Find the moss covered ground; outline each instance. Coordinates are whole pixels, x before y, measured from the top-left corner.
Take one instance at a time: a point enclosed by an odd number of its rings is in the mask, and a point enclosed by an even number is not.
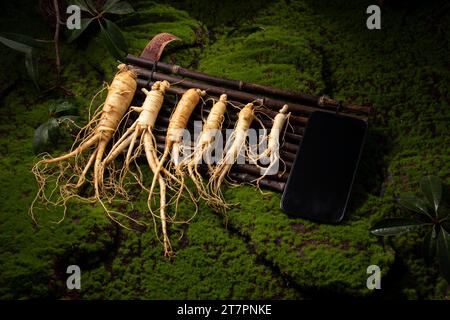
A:
[[[368,229],[379,218],[404,214],[394,201],[400,192],[417,190],[417,182],[422,175],[437,174],[448,185],[450,181],[449,151],[450,141],[450,69],[449,40],[450,6],[443,1],[419,2],[409,5],[386,6],[382,12],[382,30],[370,31],[365,27],[367,1],[302,1],[236,2],[219,7],[206,1],[171,2],[167,4],[139,1],[133,2],[136,12],[118,22],[130,44],[130,53],[138,54],[151,36],[159,32],[170,32],[182,38],[183,43],[170,46],[164,56],[165,61],[217,75],[313,94],[326,94],[343,101],[373,106],[367,142],[354,188],[348,217],[340,225],[324,225],[287,217],[279,208],[280,194],[269,192],[263,195],[248,186],[227,189],[225,194],[229,201],[241,203],[228,212],[226,219],[203,206],[191,225],[172,227],[176,257],[166,260],[152,228],[130,231],[122,229],[108,220],[98,206],[71,202],[65,221],[53,224],[63,213],[54,209],[39,215],[40,227],[35,226],[26,212],[37,190],[30,169],[35,160],[31,147],[34,129],[47,118],[48,107],[65,98],[62,92],[37,93],[24,75],[22,56],[0,46],[3,73],[0,78],[0,298],[52,297],[56,298],[159,299],[235,298],[296,299],[324,296],[431,298],[445,298],[449,285],[438,275],[436,266],[426,267],[420,256],[420,242],[415,234],[384,241],[369,234]],[[82,114],[94,93],[113,76],[115,63],[94,33],[75,45],[62,44],[63,69],[62,78],[64,86],[76,95],[72,99]],[[51,30],[32,14],[37,6],[20,5],[20,1],[9,10],[20,12],[15,18],[1,20],[1,30],[29,33],[39,37],[50,37]],[[383,290],[375,293],[366,288],[366,268],[372,264],[380,265],[383,273]],[[67,291],[65,267],[76,263],[82,268],[82,290]],[[48,88],[54,80],[51,49],[41,56],[41,85]],[[31,23],[12,28],[15,19],[26,19]],[[63,140],[54,153],[62,152],[71,142]],[[126,206],[127,211],[137,210],[144,205],[137,203],[134,209]],[[186,205],[181,209],[190,212],[191,208]]]

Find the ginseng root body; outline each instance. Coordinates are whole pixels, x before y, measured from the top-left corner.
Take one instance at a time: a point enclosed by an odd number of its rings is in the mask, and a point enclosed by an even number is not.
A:
[[[129,169],[130,162],[141,154],[142,149],[144,149],[148,164],[152,172],[155,174],[159,163],[155,143],[155,139],[152,131],[154,127],[156,120],[163,103],[165,91],[171,86],[167,81],[159,81],[154,83],[150,92],[144,88],[141,90],[147,95],[141,107],[132,107],[132,110],[140,113],[137,119],[112,148],[110,152],[106,157],[103,162],[104,167],[109,164],[128,147],[128,150],[125,158],[124,165],[121,171],[121,179],[125,176]],[[160,216],[162,227],[164,251],[165,255],[171,255],[172,250],[167,232],[167,218],[166,209],[167,205],[166,196],[166,192],[167,188],[165,179],[160,174],[158,181],[160,192]],[[150,196],[147,203],[150,210],[151,210]],[[143,185],[141,180],[139,184]],[[114,180],[110,183],[114,184]]]
[[[152,170],[154,174],[149,193],[149,200],[152,198],[153,192],[158,180],[161,188],[161,181],[164,180],[161,176],[161,172],[165,173],[165,178],[169,178],[172,190],[177,190],[175,214],[170,217],[171,220],[175,220],[176,213],[178,205],[178,200],[181,196],[185,187],[184,177],[181,168],[181,158],[184,130],[185,130],[189,119],[194,109],[199,102],[201,97],[207,93],[198,89],[188,89],[183,95],[171,116],[166,136],[164,153],[158,163],[157,167]],[[191,192],[186,187],[186,190],[196,206],[196,202]],[[167,159],[172,151],[172,157],[168,162]],[[174,169],[174,174],[171,173],[172,166]],[[176,183],[180,187],[175,187]],[[161,201],[160,203],[160,212],[161,210]]]
[[[186,166],[190,177],[196,186],[200,196],[207,201],[210,200],[211,197],[205,185],[203,184],[201,175],[199,172],[198,167],[203,159],[208,166],[210,172],[214,171],[213,170],[211,154],[215,146],[215,140],[218,134],[221,134],[221,129],[227,104],[227,94],[222,94],[217,102],[213,105],[195,145],[194,150],[191,157],[185,159],[185,168]]]
[[[65,205],[68,198],[78,195],[69,190],[73,187],[78,188],[83,184],[90,167],[94,164],[93,177],[95,194],[95,198],[99,198],[100,190],[102,186],[101,165],[102,159],[106,148],[118,127],[121,120],[127,111],[133,98],[137,86],[136,79],[136,73],[125,65],[121,63],[118,67],[119,70],[108,88],[108,93],[102,109],[99,113],[95,114],[88,124],[83,128],[74,143],[77,147],[70,152],[62,156],[54,158],[47,157],[40,161],[34,166],[33,170],[39,185],[39,190],[30,210],[32,211],[34,205],[37,200]],[[65,171],[68,167],[59,166],[59,176],[57,180],[61,200],[51,201],[49,196],[45,195],[45,188],[46,182],[49,176],[55,175],[49,165],[54,164],[59,164],[73,158],[74,165],[69,167],[74,171],[74,175],[68,179],[77,178],[77,183],[63,182],[61,178],[65,175]],[[91,153],[87,159],[79,156],[88,149]]]
[[[269,175],[277,173],[280,160],[281,160],[279,153],[280,153],[280,143],[281,133],[290,115],[288,112],[288,105],[284,105],[279,111],[275,117],[273,121],[272,127],[269,134],[267,138],[267,147],[254,161],[256,165],[258,160],[264,161],[268,160],[268,164],[264,167],[260,167],[261,171],[261,175],[256,182],[258,182],[267,175]]]
[[[214,197],[215,201],[210,202],[210,205],[217,209],[225,209],[227,206],[221,196],[220,187],[231,168],[236,161],[239,155],[245,146],[249,128],[254,118],[254,107],[253,103],[248,103],[239,113],[237,122],[234,130],[226,144],[224,154],[218,164],[214,169],[209,180],[209,185],[211,192]]]

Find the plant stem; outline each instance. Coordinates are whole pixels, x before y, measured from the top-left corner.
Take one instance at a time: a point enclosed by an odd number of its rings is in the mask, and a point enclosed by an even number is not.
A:
[[[57,81],[59,84],[60,80],[61,65],[60,58],[59,41],[60,21],[60,17],[58,1],[57,0],[53,0],[54,8],[55,8],[56,22],[56,27],[54,37],[55,50],[56,60]]]

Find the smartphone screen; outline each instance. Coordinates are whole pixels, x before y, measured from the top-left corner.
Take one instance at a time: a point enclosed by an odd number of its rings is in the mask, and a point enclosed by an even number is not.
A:
[[[324,112],[314,112],[310,117],[300,147],[298,151],[282,196],[281,207],[287,214],[327,223],[336,223],[342,220],[344,216],[365,138],[367,129],[367,121],[343,115]]]

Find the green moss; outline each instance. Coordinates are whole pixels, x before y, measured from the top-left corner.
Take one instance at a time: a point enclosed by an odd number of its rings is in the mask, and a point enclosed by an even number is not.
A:
[[[1,189],[0,198],[2,203],[0,233],[1,252],[0,257],[0,298],[56,297],[61,298],[179,298],[209,298],[214,297],[231,298],[300,298],[300,293],[285,284],[284,280],[266,266],[258,262],[258,258],[241,238],[230,234],[223,228],[221,219],[213,215],[200,216],[191,227],[175,226],[171,228],[174,246],[179,254],[174,260],[164,259],[162,248],[152,227],[138,231],[123,230],[106,218],[101,207],[82,204],[75,201],[70,203],[65,220],[56,225],[63,215],[62,208],[51,207],[37,212],[38,227],[34,225],[27,211],[36,191],[36,185],[30,169],[36,160],[30,148],[34,129],[48,117],[48,107],[61,99],[60,92],[52,92],[49,99],[43,101],[30,88],[32,84],[24,83],[2,101],[0,131],[4,138],[0,139],[0,177]],[[65,63],[62,76],[66,88],[76,95],[75,101],[84,119],[91,97],[99,90],[103,81],[107,81],[113,76],[115,63],[102,44],[94,37],[85,49],[62,45],[63,62],[71,56],[71,63]],[[184,44],[193,45],[199,39],[195,32],[198,24],[185,13],[163,6],[153,6],[147,10],[139,10],[141,17],[147,23],[135,27],[125,26],[125,33],[137,54],[152,34],[166,28],[171,22],[173,32],[184,40]],[[70,292],[65,288],[66,269],[69,264],[78,264],[82,271],[82,291]],[[176,55],[169,55],[166,59],[195,56],[197,49],[178,49]],[[130,205],[124,209],[147,212],[145,201],[137,201],[133,210]],[[180,216],[189,216],[192,211],[192,206],[182,203]],[[154,15],[158,9],[160,22],[149,23],[149,18]],[[147,179],[150,172],[144,169]],[[147,28],[147,34],[139,31]]]
[[[173,245],[179,249],[175,258],[171,260],[161,258],[162,252],[160,243],[155,239],[152,228],[141,234],[123,232],[120,241],[121,243],[117,255],[105,276],[97,270],[88,273],[83,280],[87,282],[89,287],[83,293],[83,298],[106,297],[110,298],[159,299],[208,299],[212,297],[217,298],[298,298],[299,294],[292,289],[287,289],[281,279],[273,276],[269,268],[257,263],[255,256],[249,253],[246,247],[239,238],[230,235],[222,226],[221,220],[213,215],[203,215],[186,229],[181,241],[173,240]]]
[[[381,207],[375,206],[372,210],[373,217],[390,216],[401,213],[385,205],[395,202],[394,198],[403,192],[416,190],[419,177],[428,174],[436,174],[449,181],[448,153],[444,151],[449,144],[449,122],[444,120],[449,116],[448,100],[448,90],[443,89],[442,84],[449,83],[449,76],[445,69],[449,62],[446,47],[448,43],[442,30],[448,29],[448,19],[438,19],[432,26],[426,27],[423,17],[443,14],[437,7],[420,5],[412,12],[389,10],[383,15],[383,29],[379,32],[371,32],[357,26],[363,13],[357,5],[352,6],[341,15],[337,9],[343,3],[337,2],[332,5],[315,7],[321,20],[331,22],[330,30],[342,30],[327,36],[332,42],[326,52],[334,94],[337,98],[350,99],[359,103],[372,102],[374,113],[371,125],[382,134],[379,141],[387,146],[384,158],[384,171]],[[400,243],[395,242],[394,246],[407,271],[403,281],[403,290],[406,296],[422,298],[428,297],[443,298],[446,291],[444,285],[434,286],[444,280],[437,279],[436,268],[427,268],[420,257],[420,237],[408,234],[408,247],[404,242],[405,238],[398,238]],[[338,35],[341,41],[334,41]]]
[[[203,53],[200,70],[213,74],[317,94],[325,93],[348,102],[372,105],[374,110],[369,137],[354,192],[353,202],[348,218],[342,226],[315,226],[312,231],[296,233],[292,229],[309,230],[309,223],[287,219],[278,209],[279,196],[272,201],[254,195],[253,191],[241,188],[228,191],[227,195],[232,202],[241,201],[241,207],[229,213],[229,222],[244,234],[248,235],[260,254],[265,256],[304,287],[317,287],[367,294],[364,283],[366,266],[379,263],[386,275],[393,260],[392,252],[366,231],[376,219],[396,214],[395,196],[408,189],[409,181],[417,181],[420,176],[433,173],[448,178],[448,155],[443,151],[449,143],[448,106],[448,91],[441,82],[450,83],[445,67],[448,63],[447,51],[441,48],[446,34],[439,33],[431,38],[425,26],[419,29],[417,16],[425,15],[420,9],[406,16],[403,11],[389,11],[383,15],[383,30],[379,32],[368,31],[361,23],[364,19],[364,1],[350,5],[341,1],[332,4],[326,1],[317,2],[301,1],[273,4],[257,16],[255,24],[263,26],[263,30],[244,36],[223,36]],[[412,274],[427,280],[416,290],[424,296],[431,292],[432,284],[424,275],[428,272],[423,264],[414,264],[422,267],[411,269]],[[283,67],[282,80],[266,72],[274,61]],[[448,23],[441,20],[432,27],[443,30]],[[413,252],[399,249],[400,257],[414,256]],[[428,15],[438,14],[434,8],[428,8]],[[404,23],[398,24],[400,18]]]
[[[31,83],[21,80],[14,66],[21,56],[1,55],[9,79],[0,79],[2,90],[18,78],[16,86],[2,98],[0,108],[0,249],[0,298],[54,297],[59,298],[165,298],[169,299],[224,298],[302,298],[326,293],[365,296],[372,294],[366,287],[366,267],[372,264],[379,264],[386,279],[386,295],[413,298],[443,298],[448,286],[439,276],[436,266],[427,267],[421,260],[419,234],[412,234],[385,241],[369,234],[368,228],[381,217],[406,215],[396,205],[396,198],[400,192],[417,190],[417,182],[421,175],[433,173],[450,183],[448,146],[450,142],[449,126],[448,11],[438,11],[439,5],[420,5],[408,11],[392,9],[383,10],[383,30],[370,32],[364,26],[367,1],[303,1],[271,2],[253,7],[253,12],[242,12],[242,21],[218,14],[208,23],[215,32],[214,37],[186,12],[164,5],[141,1],[134,3],[136,13],[118,21],[131,45],[130,53],[138,54],[153,35],[161,31],[174,33],[184,41],[170,45],[163,60],[217,75],[315,94],[327,94],[344,101],[372,105],[374,110],[370,123],[370,130],[347,217],[341,225],[323,225],[300,219],[289,218],[279,210],[280,195],[275,193],[259,194],[251,187],[228,188],[224,193],[231,203],[241,203],[222,218],[202,205],[197,216],[190,225],[171,225],[170,230],[177,256],[170,260],[164,258],[162,247],[152,227],[132,231],[121,229],[108,220],[99,206],[71,202],[65,220],[56,225],[62,214],[61,209],[50,208],[39,213],[40,227],[36,227],[26,213],[37,189],[30,169],[36,159],[30,150],[34,129],[47,118],[48,107],[63,98],[60,91],[52,92],[43,98],[36,95]],[[63,84],[76,95],[75,102],[84,118],[91,98],[114,73],[116,64],[100,40],[95,37],[82,46],[62,44]],[[82,271],[82,291],[70,292],[65,287],[66,267],[70,264],[80,264]],[[115,207],[129,214],[146,213],[145,194],[137,194],[133,205]],[[53,85],[54,77],[52,62],[40,65],[43,85]],[[258,25],[264,29],[246,29],[240,32],[221,25],[237,23],[241,26]],[[180,208],[180,217],[187,218],[194,212],[192,205],[184,201]],[[204,13],[211,12],[215,5],[205,5]],[[71,141],[63,141],[59,148],[65,150]],[[151,179],[150,173],[144,168],[145,179]],[[425,17],[437,17],[431,25]]]
[[[0,233],[1,246],[0,297],[5,298],[53,297],[78,298],[178,298],[243,297],[262,298],[299,298],[299,293],[285,285],[282,279],[267,267],[257,262],[257,256],[249,252],[246,244],[239,237],[231,236],[222,226],[222,220],[213,215],[203,216],[187,229],[183,239],[176,241],[183,228],[171,228],[178,255],[173,261],[163,258],[162,247],[155,235],[153,228],[149,227],[144,233],[123,230],[106,218],[101,207],[82,204],[75,202],[70,203],[66,219],[59,224],[53,224],[62,217],[62,209],[40,210],[37,216],[40,226],[36,228],[27,212],[36,191],[34,178],[29,171],[35,159],[31,152],[31,137],[34,129],[45,117],[50,101],[44,104],[36,104],[34,110],[27,113],[23,101],[36,102],[35,98],[25,91],[9,95],[2,111],[3,115],[10,113],[12,107],[22,124],[20,130],[12,126],[4,128],[15,135],[14,143],[3,140],[2,154],[8,154],[0,160],[0,173],[2,189],[0,199],[2,203]],[[65,290],[66,267],[71,264],[80,265],[82,272],[82,291],[74,294]],[[137,202],[134,210],[146,211],[145,202]],[[192,213],[192,208],[183,203],[182,209],[186,215]],[[224,277],[228,280],[224,287],[223,282]],[[190,243],[184,245],[186,237]],[[208,212],[203,207],[201,212]]]
[[[252,21],[261,9],[274,2],[275,1],[264,1],[250,0],[246,1],[230,0],[220,2],[216,2],[205,0],[191,0],[181,1],[173,0],[168,2],[176,7],[189,12],[191,16],[196,18],[208,27],[208,28],[220,30],[225,25],[235,25],[240,26],[246,21]]]
[[[318,93],[322,91],[324,86],[321,77],[321,61],[320,56],[309,41],[299,33],[295,32],[286,33],[282,27],[271,25],[264,26],[262,30],[244,37],[233,37],[223,36],[203,53],[199,69],[210,74],[289,89],[312,93]]]
[[[372,293],[364,286],[367,277],[366,270],[369,265],[377,264],[386,274],[393,262],[392,252],[383,248],[376,239],[367,232],[370,227],[369,219],[356,219],[337,226],[315,224],[306,220],[289,218],[279,209],[280,195],[272,193],[258,196],[251,187],[240,187],[227,190],[226,197],[240,203],[238,207],[229,211],[227,215],[228,223],[249,239],[258,254],[274,264],[284,274],[289,275],[290,279],[306,291],[316,289],[355,295],[364,295]]]
[[[178,10],[170,6],[153,3],[144,2],[135,4],[135,13],[128,15],[119,23],[124,29],[126,37],[130,45],[130,52],[138,56],[149,40],[155,35],[162,32],[167,32],[175,35],[181,39],[181,41],[177,41],[170,44],[166,50],[167,54],[162,59],[174,63],[180,62],[185,66],[189,66],[194,63],[195,58],[199,51],[198,46],[205,41],[204,37],[205,31],[201,26],[198,21],[190,17],[186,11]],[[176,54],[170,54],[171,51],[176,51]],[[181,47],[185,48],[181,50],[176,50]]]

